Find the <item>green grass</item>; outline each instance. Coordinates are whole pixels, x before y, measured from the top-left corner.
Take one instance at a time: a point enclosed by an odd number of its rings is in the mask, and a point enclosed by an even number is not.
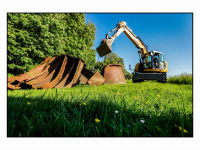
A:
[[[151,81],[140,83],[133,83],[130,79],[127,84],[111,85],[104,85],[97,87],[86,85],[79,85],[73,88],[40,90],[8,90],[7,117],[8,121],[7,130],[7,137],[16,137],[20,136],[25,137],[62,137],[66,136],[73,137],[141,137],[191,137],[193,136],[192,85],[163,84]],[[101,122],[94,122],[98,118]],[[145,122],[141,123],[143,119]]]
[[[172,76],[170,76],[167,81],[168,83],[179,84],[191,84],[191,86],[193,82],[192,75],[193,74],[185,73],[181,73],[183,74]]]

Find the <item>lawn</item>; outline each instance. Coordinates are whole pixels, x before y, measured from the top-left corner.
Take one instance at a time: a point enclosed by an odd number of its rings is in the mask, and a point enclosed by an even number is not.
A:
[[[164,84],[153,81],[138,83],[134,83],[130,80],[127,80],[127,84],[109,85],[102,85],[98,87],[86,85],[79,85],[73,88],[53,89],[44,90],[40,89],[36,90],[32,89],[26,90],[8,90],[7,107],[7,137],[57,137],[139,137],[193,137],[193,104],[192,85],[178,84]]]

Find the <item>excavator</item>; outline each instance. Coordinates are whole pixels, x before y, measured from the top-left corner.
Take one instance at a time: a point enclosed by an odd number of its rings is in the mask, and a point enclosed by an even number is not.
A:
[[[102,40],[100,46],[96,49],[100,57],[104,56],[112,52],[112,50],[111,46],[115,39],[123,32],[125,33],[125,34],[139,50],[138,52],[139,56],[140,62],[136,64],[134,70],[132,78],[133,83],[134,82],[142,82],[145,80],[156,80],[159,82],[166,83],[167,81],[167,76],[168,64],[165,60],[164,54],[158,51],[152,50],[153,51],[148,51],[148,46],[143,42],[141,38],[135,35],[129,27],[128,27],[126,22],[122,21],[117,24],[115,28],[108,33],[106,34],[106,38]],[[130,64],[128,69],[132,70]],[[109,34],[115,31],[112,35]]]

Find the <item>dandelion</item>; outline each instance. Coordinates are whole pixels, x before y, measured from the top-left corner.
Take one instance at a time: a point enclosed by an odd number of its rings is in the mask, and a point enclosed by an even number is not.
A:
[[[179,126],[176,125],[174,126],[179,128],[179,131],[182,131],[182,128]],[[189,132],[187,130],[183,129],[183,132],[185,133]]]
[[[101,121],[97,118],[96,117],[95,122],[99,123]]]
[[[183,129],[183,132],[185,133],[189,132],[187,130]]]
[[[120,95],[120,93],[118,91],[118,95]]]
[[[146,122],[144,120],[140,120],[141,124],[142,123]]]
[[[31,104],[28,100],[27,103],[27,105],[30,105]]]
[[[83,105],[86,105],[86,103],[83,103]]]
[[[160,97],[160,95],[156,95],[159,97]]]
[[[80,106],[82,105],[80,104],[79,104]]]
[[[120,112],[116,110],[115,113],[119,113]]]
[[[148,102],[145,103],[148,104]]]

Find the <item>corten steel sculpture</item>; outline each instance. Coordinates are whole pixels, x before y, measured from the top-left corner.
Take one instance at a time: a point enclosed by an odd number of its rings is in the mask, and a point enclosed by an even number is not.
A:
[[[125,84],[126,82],[123,72],[121,68],[122,65],[120,64],[108,64],[110,65],[106,65],[102,70],[102,74],[104,74],[105,81],[104,84]]]
[[[79,79],[81,83],[86,84],[92,85],[99,86],[104,83],[105,80],[101,74],[97,71],[94,73],[85,68],[84,67],[81,73],[80,79]]]
[[[24,88],[22,89],[29,88],[36,88],[34,89],[41,88],[45,89],[52,88],[63,88],[67,87],[69,88],[77,84],[77,82],[81,74],[82,69],[86,66],[84,61],[83,60],[79,58],[75,58],[71,56],[67,55],[59,54],[61,55],[56,55],[51,58],[50,57],[46,57],[44,61],[39,65],[35,68],[30,71],[20,75],[18,75],[14,77],[8,77],[8,89],[17,89]]]

